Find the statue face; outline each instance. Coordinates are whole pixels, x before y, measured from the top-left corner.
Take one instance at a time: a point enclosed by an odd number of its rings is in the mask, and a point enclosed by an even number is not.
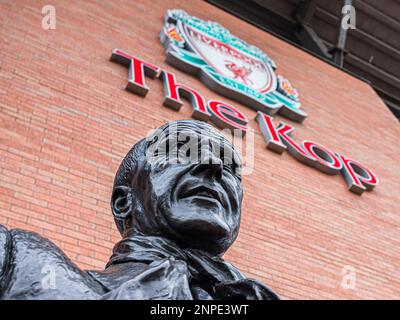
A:
[[[166,235],[184,247],[197,248],[215,254],[223,253],[236,239],[239,227],[242,192],[239,172],[240,168],[240,159],[230,143],[212,127],[207,125],[199,130],[191,128],[177,131],[165,132],[158,136],[155,142],[150,144],[148,149],[147,160],[138,182],[145,191],[142,195],[146,214],[152,212],[157,223]]]

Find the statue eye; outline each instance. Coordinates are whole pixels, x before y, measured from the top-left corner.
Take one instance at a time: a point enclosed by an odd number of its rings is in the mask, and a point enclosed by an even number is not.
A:
[[[235,156],[234,150],[233,150],[225,145],[222,145],[220,149],[220,157],[223,163],[223,167],[227,172],[241,180],[240,169],[240,164],[237,163]]]
[[[241,182],[241,178],[240,171],[235,163],[224,163],[223,166],[224,170],[225,170],[232,175],[233,175],[239,179]]]

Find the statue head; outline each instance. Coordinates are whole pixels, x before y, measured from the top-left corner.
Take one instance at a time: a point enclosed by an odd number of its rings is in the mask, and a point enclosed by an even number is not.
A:
[[[243,194],[241,186],[240,175],[241,166],[240,159],[232,144],[217,130],[206,122],[191,120],[181,120],[168,123],[162,126],[151,135],[135,144],[122,161],[115,178],[111,202],[112,211],[118,228],[123,237],[134,234],[160,236],[173,241],[182,248],[199,249],[214,255],[221,255],[227,250],[237,237],[240,222],[241,204]]]

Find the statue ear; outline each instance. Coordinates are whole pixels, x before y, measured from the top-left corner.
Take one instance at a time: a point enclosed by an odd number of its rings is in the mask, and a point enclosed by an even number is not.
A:
[[[120,219],[129,219],[132,214],[133,201],[132,196],[132,189],[127,186],[118,186],[114,188],[112,195],[111,202],[112,211],[115,218]]]

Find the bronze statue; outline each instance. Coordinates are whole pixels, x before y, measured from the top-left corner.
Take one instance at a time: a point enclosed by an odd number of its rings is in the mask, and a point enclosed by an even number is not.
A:
[[[115,246],[112,255],[104,271],[83,271],[67,258],[63,252],[50,241],[35,233],[16,229],[8,230],[0,225],[0,299],[278,299],[277,295],[258,281],[248,279],[236,268],[222,259],[222,255],[232,244],[237,237],[240,221],[242,194],[240,178],[240,160],[231,143],[213,127],[201,121],[183,120],[165,124],[149,138],[139,141],[128,153],[122,162],[116,175],[112,195],[111,206],[116,224],[123,238]],[[202,146],[197,150],[188,148],[188,140]],[[179,140],[178,136],[184,133],[185,141]]]

